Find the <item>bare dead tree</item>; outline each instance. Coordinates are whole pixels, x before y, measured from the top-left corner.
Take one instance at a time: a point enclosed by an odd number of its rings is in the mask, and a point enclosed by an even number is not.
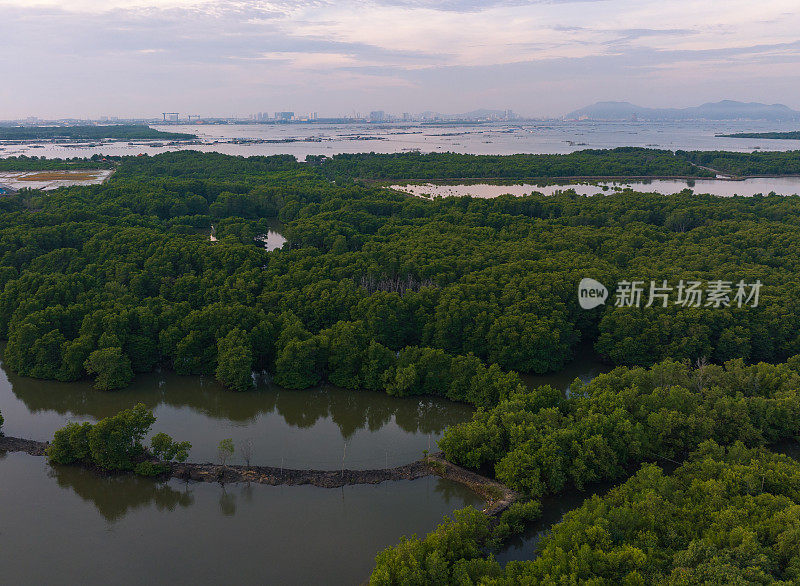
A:
[[[694,380],[695,386],[698,392],[702,391],[704,388],[706,380],[706,370],[709,364],[708,359],[704,356],[700,358],[698,358],[694,366]]]
[[[378,277],[371,275],[365,275],[360,278],[360,286],[367,290],[370,294],[377,291],[401,293],[409,291],[418,291],[424,287],[434,287],[435,285],[431,279],[419,279],[411,274],[404,277],[398,276],[390,277],[385,275]]]
[[[250,466],[252,457],[253,449],[253,442],[251,438],[246,438],[248,439],[241,440],[239,444],[239,449],[240,455],[242,459],[248,467]]]

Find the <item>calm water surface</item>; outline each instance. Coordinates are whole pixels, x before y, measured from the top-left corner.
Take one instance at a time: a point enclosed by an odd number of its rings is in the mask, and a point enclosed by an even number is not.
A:
[[[425,449],[436,449],[436,443],[445,427],[470,419],[473,410],[467,405],[434,398],[396,398],[377,392],[343,390],[328,386],[300,391],[284,390],[262,382],[253,392],[238,393],[225,390],[212,378],[177,375],[165,372],[138,376],[132,387],[116,392],[96,392],[89,383],[62,383],[32,379],[0,371],[0,410],[5,418],[4,431],[7,435],[44,441],[51,439],[54,431],[70,421],[95,421],[141,402],[153,409],[157,419],[153,429],[193,443],[190,458],[194,462],[216,461],[217,446],[221,439],[232,438],[237,445],[249,439],[253,442],[252,464],[302,468],[337,469],[343,466],[353,469],[380,468],[408,463],[419,458]],[[241,463],[238,450],[232,463]]]
[[[525,374],[520,375],[523,381],[529,388],[533,388],[544,385],[549,385],[556,389],[567,391],[572,383],[577,379],[581,380],[585,385],[598,375],[612,370],[613,366],[600,361],[599,357],[593,352],[590,346],[582,346],[576,350],[575,359],[566,365],[564,369],[558,372],[543,375]]]
[[[220,485],[175,481],[161,482],[127,476],[104,478],[77,467],[49,467],[43,458],[14,453],[0,455],[0,560],[3,584],[37,583],[359,584],[369,576],[376,553],[406,535],[427,533],[440,523],[443,515],[467,505],[481,506],[482,500],[464,486],[433,477],[417,480],[330,489],[306,486]],[[216,444],[226,437],[253,442],[253,463],[329,469],[394,466],[418,459],[424,449],[432,448],[445,427],[471,418],[471,407],[437,399],[398,399],[379,393],[349,391],[328,387],[293,392],[262,383],[255,392],[237,393],[224,390],[212,379],[157,373],[139,377],[129,389],[111,393],[94,391],[88,383],[59,383],[26,378],[4,373],[0,373],[0,403],[6,435],[45,440],[68,421],[94,421],[143,401],[158,417],[154,429],[193,442],[192,461],[216,461]]]
[[[443,515],[468,504],[480,504],[479,499],[464,486],[432,477],[417,480],[330,489],[304,486],[221,485],[172,481],[165,483],[130,476],[103,478],[78,468],[46,466],[44,459],[16,453],[0,455],[0,565],[3,584],[360,584],[369,577],[377,551],[396,543],[401,535],[424,534],[440,523]]]
[[[715,134],[743,132],[787,131],[797,130],[796,125],[751,121],[686,121],[664,122],[564,121],[521,121],[475,124],[430,125],[415,123],[360,124],[328,124],[153,126],[158,129],[196,134],[201,145],[169,145],[164,141],[153,141],[149,144],[141,141],[72,144],[33,143],[17,145],[0,145],[0,156],[21,155],[55,157],[84,157],[99,153],[113,155],[155,154],[174,150],[189,149],[247,156],[256,155],[291,154],[303,161],[307,155],[326,155],[367,152],[390,153],[417,150],[423,152],[452,152],[478,154],[566,153],[578,150],[634,146],[666,149],[751,151],[757,149],[782,151],[800,149],[800,140],[765,140],[721,138]],[[240,143],[241,139],[255,141],[275,141]]]

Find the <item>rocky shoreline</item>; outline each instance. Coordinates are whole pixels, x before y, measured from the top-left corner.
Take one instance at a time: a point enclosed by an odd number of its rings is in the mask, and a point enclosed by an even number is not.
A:
[[[498,515],[519,498],[516,493],[501,483],[456,465],[446,460],[440,452],[408,464],[392,468],[365,470],[303,470],[263,466],[220,465],[209,463],[170,463],[166,477],[195,482],[230,483],[244,482],[271,485],[309,485],[327,488],[336,488],[349,485],[376,484],[388,481],[412,480],[432,475],[436,475],[464,485],[486,500],[485,514],[492,516]],[[0,435],[0,451],[11,452],[22,452],[35,456],[45,456],[48,443]]]

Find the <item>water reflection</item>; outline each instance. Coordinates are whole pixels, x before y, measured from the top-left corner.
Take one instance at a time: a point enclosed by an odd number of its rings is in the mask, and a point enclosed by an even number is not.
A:
[[[109,476],[99,476],[95,472],[72,466],[52,466],[48,472],[48,476],[54,479],[60,488],[72,491],[84,501],[91,503],[106,521],[113,522],[125,517],[131,511],[152,505],[160,512],[174,511],[177,507],[187,508],[193,504],[194,498],[187,484],[180,491],[172,484],[155,481],[151,479],[129,475]]]
[[[211,418],[243,424],[252,423],[265,414],[278,413],[289,426],[303,429],[313,427],[319,420],[329,418],[337,425],[343,437],[348,438],[361,429],[378,431],[393,419],[402,430],[411,433],[438,433],[452,422],[453,411],[468,413],[470,407],[428,397],[423,398],[397,399],[380,392],[347,390],[326,385],[300,391],[284,389],[262,382],[255,392],[235,393],[226,390],[213,379],[199,376],[181,376],[168,372],[151,373],[139,376],[131,387],[117,392],[98,392],[87,382],[65,383],[28,378],[6,372],[6,379],[14,396],[32,413],[52,411],[72,418],[100,419],[141,402],[153,410],[162,405],[178,408],[187,408]],[[5,382],[0,377],[0,387]]]
[[[358,584],[368,577],[378,551],[396,543],[401,535],[426,534],[441,522],[442,516],[469,504],[480,505],[480,499],[465,487],[432,477],[415,480],[331,489],[307,486],[225,485],[172,481],[161,483],[130,476],[103,477],[75,468],[49,468],[42,459],[15,452],[0,459],[0,554],[3,584],[94,583],[133,584],[265,584]]]
[[[424,449],[433,448],[445,427],[471,418],[472,410],[469,406],[434,398],[397,398],[378,392],[344,390],[328,386],[300,391],[281,389],[263,380],[253,392],[238,393],[227,391],[211,378],[179,376],[171,372],[157,372],[139,376],[130,388],[111,393],[95,391],[89,382],[62,383],[32,379],[9,373],[0,373],[0,408],[6,420],[5,433],[44,441],[69,420],[95,421],[141,402],[154,411],[158,420],[154,428],[193,443],[192,460],[215,461],[218,441],[231,437],[236,445],[247,440],[253,441],[253,464],[330,469],[345,465],[352,468],[364,468],[403,464],[418,458]]]

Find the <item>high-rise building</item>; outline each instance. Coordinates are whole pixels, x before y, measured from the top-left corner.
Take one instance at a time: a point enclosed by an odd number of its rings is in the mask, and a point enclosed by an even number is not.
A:
[[[294,117],[294,112],[288,111],[285,111],[281,112],[276,112],[275,114],[275,118],[276,120],[287,121],[292,120]]]
[[[371,111],[369,115],[369,122],[382,122],[386,120],[386,115],[384,111]]]

